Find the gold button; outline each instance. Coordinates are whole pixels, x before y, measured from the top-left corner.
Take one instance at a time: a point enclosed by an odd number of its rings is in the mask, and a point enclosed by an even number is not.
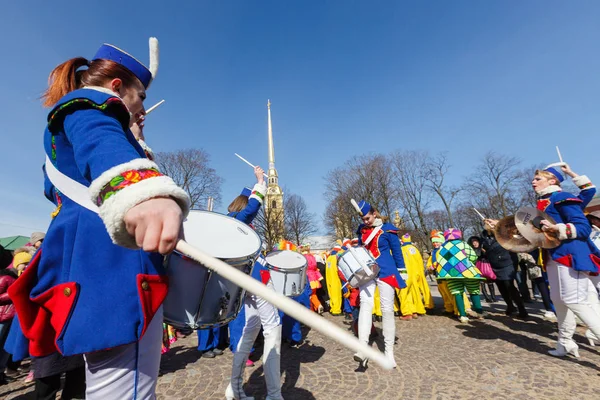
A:
[[[142,290],[147,291],[149,290],[149,285],[147,281],[142,281],[141,285],[142,289]]]
[[[71,289],[67,287],[68,288],[65,288],[63,292],[66,297],[69,297],[70,296],[72,291],[71,290]]]

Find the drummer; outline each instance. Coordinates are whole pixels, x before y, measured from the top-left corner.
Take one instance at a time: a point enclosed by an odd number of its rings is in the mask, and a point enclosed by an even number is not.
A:
[[[282,328],[277,309],[259,296],[247,294],[244,300],[244,309],[245,321],[240,337],[235,328],[231,332],[231,342],[239,341],[233,358],[231,379],[225,394],[227,400],[248,399],[243,389],[244,369],[255,340],[262,326],[264,338],[263,361],[263,367],[267,389],[267,400],[281,400],[280,361],[281,336]],[[246,189],[228,206],[228,215],[250,225],[258,213],[263,203],[267,188],[264,179],[264,170],[257,166],[254,170],[257,182],[252,190]],[[265,266],[265,259],[260,257],[255,264],[251,276],[272,288],[269,271]],[[235,320],[230,325],[234,327],[240,322]]]
[[[381,217],[376,209],[365,201],[358,202],[358,210],[363,222],[357,229],[359,245],[369,241],[365,246],[376,260],[380,268],[379,278],[359,287],[360,299],[360,307],[358,329],[361,342],[367,343],[371,330],[375,287],[379,287],[382,315],[383,332],[385,347],[385,355],[394,362],[395,323],[394,314],[395,289],[401,289],[407,286],[397,271],[405,268],[402,252],[398,235],[398,229],[389,223],[383,223]],[[365,369],[367,360],[363,355],[356,353],[354,359],[360,363],[359,369]]]
[[[154,398],[160,359],[162,336],[162,304],[168,289],[161,256],[174,250],[183,220],[189,211],[190,197],[169,178],[161,173],[157,165],[146,157],[130,130],[135,122],[134,115],[143,115],[146,90],[154,78],[158,65],[158,42],[152,38],[150,68],[146,67],[130,55],[111,45],[104,44],[90,61],[80,56],[66,61],[51,71],[49,87],[43,95],[44,105],[51,108],[44,136],[44,147],[50,162],[65,175],[64,180],[89,186],[89,196],[70,196],[53,189],[53,184],[46,181],[46,196],[58,206],[43,243],[27,269],[9,290],[19,321],[10,329],[21,329],[29,341],[29,353],[36,358],[60,351],[65,356],[84,354],[86,363],[87,399]],[[90,199],[99,209],[99,215],[84,206]]]

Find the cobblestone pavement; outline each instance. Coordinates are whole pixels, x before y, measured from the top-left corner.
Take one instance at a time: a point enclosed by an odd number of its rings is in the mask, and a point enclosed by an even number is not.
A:
[[[589,346],[583,335],[584,329],[579,327],[575,339],[580,345],[581,359],[569,358],[559,359],[548,356],[546,352],[553,347],[556,336],[556,324],[541,319],[538,305],[533,305],[530,320],[525,321],[504,317],[504,304],[499,302],[484,306],[490,313],[489,318],[463,324],[438,312],[412,321],[397,320],[396,370],[387,372],[372,364],[365,373],[354,372],[356,365],[350,351],[319,334],[309,331],[305,342],[298,349],[283,345],[281,362],[283,393],[286,400],[325,399],[436,399],[598,399],[600,387],[600,350]],[[163,358],[162,371],[157,387],[158,399],[223,399],[230,372],[232,356],[230,352],[213,359],[201,359],[195,348],[197,338],[193,335],[179,340]],[[265,398],[265,387],[261,362],[257,361],[254,367],[247,368],[245,391],[259,400]],[[24,385],[21,380],[0,387],[0,398],[30,398],[32,384]],[[326,316],[340,326],[348,327],[344,317]],[[375,344],[383,348],[381,335]]]

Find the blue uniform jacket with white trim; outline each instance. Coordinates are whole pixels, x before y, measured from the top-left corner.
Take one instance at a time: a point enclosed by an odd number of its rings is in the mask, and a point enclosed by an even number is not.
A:
[[[398,229],[393,225],[389,223],[384,223],[379,231],[366,247],[377,262],[380,268],[379,279],[399,289],[405,288],[406,284],[398,271],[405,268],[403,256],[398,235]],[[359,243],[362,246],[369,236],[375,227],[373,226],[369,227],[364,224],[360,224],[357,231]]]
[[[594,273],[598,273],[600,266],[600,252],[590,239],[591,227],[582,210],[590,192],[585,193],[584,196],[577,197],[570,193],[559,191],[555,191],[541,197],[536,206],[553,218],[558,225],[561,243],[558,247],[549,250],[552,259],[564,265],[571,267],[576,270]]]
[[[29,353],[34,356],[43,356],[58,350],[65,356],[112,348],[139,341],[167,293],[168,285],[160,254],[128,249],[114,244],[103,221],[99,215],[79,205],[56,190],[46,178],[45,195],[61,207],[52,221],[42,246],[12,293],[22,331],[29,341]],[[147,157],[128,128],[129,112],[121,100],[115,95],[92,89],[80,89],[65,95],[50,112],[44,136],[45,151],[59,171],[85,186],[89,186],[109,169],[122,166],[123,172],[136,168],[127,166],[133,161],[138,164]],[[152,197],[162,192],[157,181],[143,184]],[[113,195],[115,201],[125,199],[126,189]],[[162,187],[175,184],[168,180],[159,180]],[[138,200],[144,196],[137,191]],[[122,207],[114,212],[123,212]]]

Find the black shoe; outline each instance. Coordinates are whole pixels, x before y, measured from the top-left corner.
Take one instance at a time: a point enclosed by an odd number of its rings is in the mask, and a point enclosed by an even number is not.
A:
[[[220,355],[224,354],[224,351],[220,349],[216,348],[211,351],[217,356],[221,356]]]
[[[8,384],[14,381],[14,379],[12,379],[6,376],[5,373],[0,373],[0,386]]]
[[[380,316],[376,316],[376,321],[378,322],[382,322],[382,317]]]
[[[517,318],[525,320],[529,318],[529,314],[525,311],[521,311],[523,312],[519,312],[519,315],[518,313]]]
[[[216,354],[211,350],[209,350],[202,353],[202,358],[215,358],[216,356]]]
[[[509,316],[517,312],[517,309],[515,308],[510,308],[510,307],[505,311],[505,315]]]

